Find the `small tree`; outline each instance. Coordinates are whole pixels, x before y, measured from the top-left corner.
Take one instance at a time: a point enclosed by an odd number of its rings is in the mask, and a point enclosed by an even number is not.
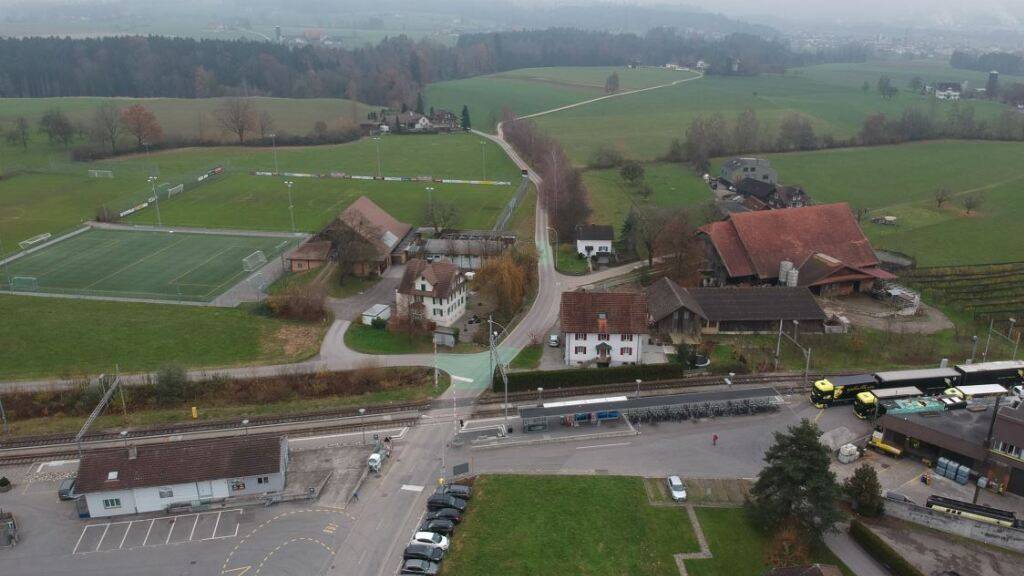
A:
[[[180,402],[184,399],[185,387],[187,384],[187,374],[182,366],[176,365],[165,365],[158,370],[156,374],[156,379],[154,383],[154,397],[159,405],[172,405]]]
[[[866,80],[865,80],[862,85],[862,92],[866,94],[870,91],[870,83]]]
[[[465,131],[469,131],[472,127],[470,115],[469,111],[468,106],[464,105],[461,112],[461,128]]]
[[[271,114],[266,111],[261,111],[258,116],[258,129],[261,139],[265,139],[270,137],[270,135],[274,133],[275,123]]]
[[[934,199],[938,208],[942,208],[951,198],[952,194],[951,190],[947,187],[942,187],[935,190],[933,194]]]
[[[39,122],[40,130],[47,135],[51,143],[60,142],[67,149],[76,132],[75,126],[69,118],[58,108],[53,108],[44,113]]]
[[[380,254],[377,247],[367,238],[381,238],[382,231],[368,222],[357,222],[350,224],[337,218],[328,228],[325,233],[326,237],[332,242],[332,247],[336,254],[336,258],[339,268],[339,283],[343,283],[347,277],[355,272],[356,266],[363,263],[376,261]]]
[[[612,168],[620,166],[625,160],[624,156],[618,148],[607,144],[602,144],[595,152],[590,162],[590,168],[603,169]]]
[[[870,209],[866,207],[858,207],[854,209],[854,214],[856,219],[858,223],[861,223],[864,219],[869,213]]]
[[[636,161],[631,160],[625,162],[620,169],[620,177],[629,184],[635,186],[642,182],[645,176],[645,170],[642,164]]]
[[[424,102],[422,92],[418,92],[416,99],[415,112],[421,115],[425,113],[424,106]]]
[[[22,117],[18,117],[15,121],[14,125],[7,133],[6,138],[9,143],[16,146],[20,146],[26,151],[30,139],[30,135],[29,124],[26,118]]]
[[[792,521],[804,533],[819,534],[832,528],[840,517],[835,503],[840,490],[834,475],[829,468],[830,459],[828,449],[819,440],[820,431],[816,424],[804,418],[798,425],[790,426],[786,432],[775,432],[773,445],[767,450],[764,459],[766,464],[751,490],[747,505],[753,519],[765,530],[774,530]]]
[[[142,148],[144,144],[154,142],[158,140],[162,137],[162,129],[155,115],[148,109],[143,106],[136,104],[121,111],[121,123],[125,129],[136,138],[138,148]]]
[[[606,78],[605,89],[606,94],[612,94],[618,92],[620,88],[620,80],[617,72],[613,72]]]
[[[118,140],[121,134],[122,125],[120,112],[116,105],[111,102],[107,102],[102,104],[95,109],[92,124],[92,130],[94,138],[105,146],[109,146],[111,154],[116,154]]]
[[[450,228],[458,218],[459,214],[458,206],[454,202],[432,201],[425,208],[425,219],[433,226],[436,231],[444,230]]]
[[[851,500],[853,509],[862,515],[872,517],[881,515],[884,507],[884,501],[876,470],[870,464],[863,464],[855,470],[853,475],[845,480],[843,484],[843,491]]]
[[[216,120],[223,130],[236,136],[239,144],[244,144],[246,136],[255,129],[257,122],[257,114],[253,101],[243,98],[230,98],[225,100],[216,113]]]
[[[909,81],[908,86],[913,92],[918,93],[924,88],[924,82],[920,76],[915,76]]]
[[[971,193],[962,197],[961,204],[967,214],[971,214],[979,208],[980,208],[984,201],[984,196],[980,193]]]

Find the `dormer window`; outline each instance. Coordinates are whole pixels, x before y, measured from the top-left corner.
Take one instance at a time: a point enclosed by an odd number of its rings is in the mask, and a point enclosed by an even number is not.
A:
[[[114,470],[116,471],[109,471],[107,477],[107,481],[115,481],[117,480],[119,475],[118,471]]]

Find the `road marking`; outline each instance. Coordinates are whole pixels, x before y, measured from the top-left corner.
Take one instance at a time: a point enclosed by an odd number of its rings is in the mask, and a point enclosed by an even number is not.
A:
[[[128,534],[130,532],[132,525],[135,521],[128,522],[128,526],[123,536],[119,546],[118,548],[119,550],[123,548]]]
[[[472,383],[475,381],[474,380],[470,378],[453,375],[451,375],[450,378],[452,380],[465,383]]]
[[[189,536],[188,541],[192,541],[194,536],[195,530],[198,524],[199,515],[196,515],[194,523]]]
[[[235,568],[227,570],[223,570],[221,574],[227,574],[237,572],[236,576],[244,576],[251,568],[251,566],[242,566],[244,567]]]
[[[211,539],[216,537],[217,530],[219,526],[220,521],[222,512],[218,512],[217,517],[215,522],[215,526],[212,533],[211,538]]]
[[[170,523],[170,529],[169,529],[167,537],[165,541],[165,545],[167,545],[172,535],[176,525],[176,521],[175,519],[171,519],[169,523]]]
[[[98,551],[108,531],[111,524],[110,525],[109,523],[105,525],[103,533],[99,541],[96,546],[96,551]]]
[[[813,420],[814,423],[817,423],[826,411],[823,409],[819,409],[819,413],[817,414]]]
[[[403,484],[400,489],[402,490],[414,492],[422,492],[425,488],[424,486]]]
[[[152,519],[146,533],[146,535],[142,544],[143,547],[146,546],[149,537],[153,526],[155,522],[155,519]]]
[[[89,526],[86,526],[82,531],[78,540],[75,547],[74,548],[72,553],[73,555],[77,553],[77,550]]]
[[[631,445],[631,442],[625,442],[621,443],[616,443],[597,445],[584,446],[580,446],[575,448],[577,450],[591,449],[598,448],[614,447]]]

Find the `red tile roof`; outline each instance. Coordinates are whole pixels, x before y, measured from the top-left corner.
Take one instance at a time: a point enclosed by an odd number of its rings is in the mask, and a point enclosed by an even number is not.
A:
[[[815,253],[826,254],[848,266],[858,268],[869,268],[879,265],[873,249],[861,230],[847,204],[839,203],[806,207],[731,214],[727,220],[709,224],[700,228],[700,232],[707,234],[723,261],[730,276],[737,277],[754,275],[763,280],[777,279],[781,260],[788,260],[798,265]]]
[[[560,320],[562,332],[568,333],[648,334],[648,313],[646,297],[643,293],[578,292],[563,292],[561,297]]]
[[[397,220],[365,196],[361,196],[341,213],[340,219],[373,243],[384,254],[389,254],[408,233],[411,229],[410,225]]]
[[[437,262],[429,263],[420,259],[413,259],[408,262],[398,289],[399,293],[421,295],[442,298],[447,298],[458,285],[459,268],[452,263],[444,262]],[[422,291],[417,289],[417,281],[422,275],[434,289],[429,291]]]
[[[128,448],[116,448],[85,452],[80,462],[75,489],[83,493],[169,485],[207,480],[228,479],[281,472],[281,454],[283,436],[242,436],[137,446],[136,458],[130,458]]]
[[[310,241],[300,246],[289,253],[287,258],[291,260],[299,260],[322,261],[327,260],[332,244],[330,241]]]

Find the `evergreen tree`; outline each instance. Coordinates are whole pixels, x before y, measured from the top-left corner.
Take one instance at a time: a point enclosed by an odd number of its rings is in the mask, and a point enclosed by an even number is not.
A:
[[[766,530],[773,530],[789,522],[794,522],[804,531],[816,535],[832,528],[840,516],[835,503],[840,490],[834,475],[829,468],[830,459],[828,449],[818,441],[820,431],[816,424],[804,419],[798,425],[790,426],[786,432],[775,432],[774,443],[767,451],[764,458],[766,465],[760,473],[751,491],[747,506],[754,520]]]
[[[880,516],[883,510],[884,503],[876,470],[870,464],[863,464],[854,471],[854,475],[843,482],[843,490],[851,500],[854,510],[864,516]]]
[[[469,110],[467,105],[464,105],[461,112],[461,126],[463,130],[468,131],[472,128]]]
[[[419,114],[424,114],[424,103],[423,99],[422,92],[418,92],[416,102],[415,112]]]

